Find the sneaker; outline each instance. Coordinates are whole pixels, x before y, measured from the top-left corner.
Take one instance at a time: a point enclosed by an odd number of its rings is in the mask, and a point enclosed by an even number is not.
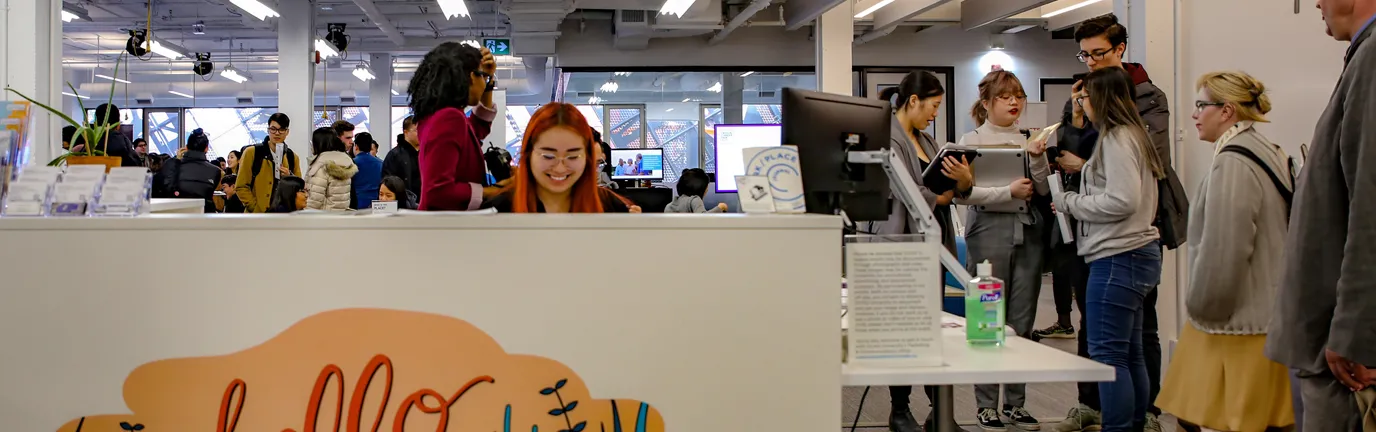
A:
[[[982,429],[988,431],[1005,431],[1006,427],[1000,418],[1000,416],[996,410],[991,408],[979,409],[978,416],[978,426]]]
[[[1058,323],[1041,330],[1037,330],[1033,332],[1033,336],[1038,339],[1048,338],[1055,339],[1074,339],[1076,336],[1076,332],[1074,328],[1070,326],[1063,326]]]
[[[1148,413],[1145,426],[1144,428],[1144,432],[1162,432],[1162,427],[1157,415]]]
[[[1099,412],[1081,404],[1070,409],[1066,417],[1066,419],[1052,428],[1053,432],[1068,432],[1097,431],[1101,429],[1101,416]]]
[[[1041,429],[1040,422],[1035,418],[1026,410],[1022,407],[1015,407],[1005,406],[1002,412],[1003,416],[1010,420],[1012,424],[1023,430],[1032,431],[1038,431]],[[1161,432],[1159,430],[1155,432]]]

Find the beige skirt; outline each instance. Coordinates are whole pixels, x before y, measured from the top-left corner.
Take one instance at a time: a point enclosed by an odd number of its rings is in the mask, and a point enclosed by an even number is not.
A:
[[[1287,368],[1264,357],[1265,335],[1219,335],[1206,333],[1187,323],[1183,326],[1177,350],[1173,355],[1156,406],[1180,419],[1193,424],[1220,431],[1260,432],[1270,427],[1286,427],[1295,423]]]

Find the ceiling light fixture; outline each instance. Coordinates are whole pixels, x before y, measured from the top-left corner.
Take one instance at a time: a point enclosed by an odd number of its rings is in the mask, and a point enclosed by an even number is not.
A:
[[[1102,0],[1086,0],[1081,2],[1043,15],[1042,18],[1048,18],[1063,14],[1068,12],[1073,11],[1098,2]]]
[[[709,90],[707,91],[720,93],[722,90],[722,84],[721,82],[717,82],[706,90]]]
[[[752,71],[748,71],[750,72],[746,72],[740,75],[742,77],[747,77],[754,74],[756,72]]]
[[[617,76],[629,76],[633,73],[631,72],[614,72],[614,75]]]
[[[681,101],[684,103],[686,103],[690,101],[692,99],[690,98],[686,98]]]
[[[603,100],[603,99],[595,95],[589,98],[587,103],[593,105],[599,104],[604,101]]]
[[[186,57],[182,48],[170,43],[159,40],[155,37],[151,44],[151,51],[157,54],[173,60],[177,60]]]
[[[231,3],[248,13],[254,16],[260,20],[265,20],[269,17],[281,17],[276,11],[257,0],[230,0]]]
[[[352,72],[353,75],[360,80],[366,82],[370,80],[375,79],[375,76],[367,65],[366,63],[361,63],[356,66]]]
[[[130,84],[130,81],[114,77],[101,74],[95,74],[94,77],[114,81],[125,84]]]
[[[391,92],[393,96],[400,96],[399,92],[398,92],[394,89],[392,89]]]
[[[240,71],[232,65],[228,65],[222,69],[220,75],[225,78],[241,84],[252,79],[252,76],[246,72]]]
[[[73,4],[69,4],[64,2],[61,9],[61,18],[63,22],[70,22],[74,20],[78,20],[92,21],[86,10],[81,6]]]
[[[881,1],[855,15],[854,18],[860,18],[871,15],[879,9],[884,7],[894,2],[894,0],[881,0]]]
[[[451,17],[458,16],[468,17],[470,14],[464,0],[437,0],[438,3],[446,20]]]
[[[172,94],[183,97],[188,98],[195,98],[192,95],[174,90],[169,90],[169,93]]]
[[[315,48],[321,57],[322,58],[327,58],[339,56],[339,53],[333,45],[322,39],[316,39],[315,44]]]
[[[67,96],[80,98],[81,99],[90,99],[90,97],[88,96],[76,94],[68,92],[62,92],[62,94]]]
[[[619,85],[614,81],[609,80],[600,87],[600,91],[614,93],[619,90]]]
[[[1001,33],[1008,34],[1013,34],[1017,33],[1036,27],[1036,25],[1026,24],[1028,25],[1021,25],[1010,28]]]
[[[668,14],[678,17],[682,17],[693,4],[695,0],[666,0],[659,12],[661,15]]]

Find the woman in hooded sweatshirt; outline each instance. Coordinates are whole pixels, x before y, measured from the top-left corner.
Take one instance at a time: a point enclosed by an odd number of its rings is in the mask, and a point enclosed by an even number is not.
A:
[[[1289,215],[1289,197],[1294,187],[1286,154],[1252,126],[1265,121],[1271,105],[1263,83],[1242,72],[1214,72],[1199,78],[1193,117],[1201,140],[1212,144],[1215,151],[1208,174],[1191,202],[1188,242],[1190,263],[1186,308],[1187,323],[1182,326],[1178,343],[1156,404],[1179,419],[1180,423],[1222,431],[1255,432],[1296,424],[1286,367],[1267,358],[1264,352],[1283,262]]]
[[[969,269],[972,273],[976,263],[991,262],[995,277],[1005,280],[1007,324],[1021,337],[1031,337],[1040,291],[1046,221],[1030,202],[1033,197],[1049,194],[1047,179],[1049,165],[1045,155],[1045,140],[1031,142],[1018,130],[1017,123],[1026,101],[1026,94],[1021,83],[1012,72],[999,70],[988,73],[978,84],[979,100],[973,105],[971,115],[978,129],[963,135],[959,144],[972,147],[1013,145],[1025,149],[1028,157],[1019,178],[1006,186],[973,188],[956,192],[956,204],[967,205],[966,239]],[[1026,384],[986,384],[975,386],[978,425],[985,430],[1000,430],[1006,428],[1000,414],[1024,430],[1040,430],[1040,422],[1025,409]],[[1003,405],[998,404],[1000,386],[1003,390]],[[969,170],[960,170],[961,174],[968,175]]]
[[[924,132],[935,119],[944,98],[945,91],[937,77],[926,71],[915,71],[907,74],[897,87],[888,88],[881,93],[880,98],[891,101],[895,109],[890,135],[890,147],[895,156],[902,159],[920,188],[921,197],[925,202],[916,204],[930,206],[941,230],[942,245],[952,252],[956,251],[954,231],[952,227],[950,206],[955,191],[937,194],[922,186],[922,172],[937,154],[938,146],[934,139]],[[891,406],[889,429],[895,432],[918,432],[923,427],[917,423],[910,409],[911,386],[890,386]],[[876,227],[876,235],[905,235],[919,232],[918,227],[912,226],[912,217],[903,204],[895,198],[889,219]],[[936,387],[926,387],[929,399],[934,396]],[[970,185],[959,182],[957,189],[968,189]],[[955,166],[969,168],[965,163],[953,162]],[[955,430],[959,430],[959,426],[953,425]]]
[[[307,209],[344,211],[350,208],[352,185],[352,178],[359,170],[345,151],[345,145],[332,128],[323,127],[315,130],[312,135],[312,146],[315,156],[308,171],[308,182],[305,188],[308,194]]]
[[[1147,135],[1146,127],[1134,103],[1132,78],[1125,69],[1109,67],[1091,72],[1085,79],[1085,93],[1074,99],[1099,129],[1100,135],[1096,150],[1082,169],[1081,192],[1062,192],[1054,195],[1056,210],[1066,212],[1078,221],[1077,251],[1090,266],[1086,295],[1086,334],[1091,359],[1115,368],[1115,380],[1099,384],[1102,409],[1102,429],[1106,432],[1141,431],[1146,425],[1151,386],[1145,361],[1143,338],[1145,299],[1159,283],[1162,261],[1159,231],[1154,226],[1158,193],[1157,181],[1165,176],[1165,168]]]

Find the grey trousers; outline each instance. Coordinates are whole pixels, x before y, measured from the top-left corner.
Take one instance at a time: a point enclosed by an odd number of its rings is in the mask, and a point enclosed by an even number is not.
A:
[[[1297,374],[1302,401],[1303,416],[1301,429],[1305,432],[1351,432],[1361,430],[1361,420],[1354,393],[1336,380],[1328,371],[1321,374],[1313,375],[1303,372]]]
[[[1005,281],[1004,293],[1007,324],[1021,337],[1030,337],[1035,321],[1046,249],[1044,221],[1038,215],[1030,225],[1023,223],[1024,214],[978,212],[971,210],[968,219],[966,238],[969,271],[974,273],[976,264],[987,260],[992,264],[994,276]],[[975,385],[975,394],[978,409],[999,408],[999,384]],[[1002,384],[1004,404],[1014,407],[1025,407],[1025,384]]]

